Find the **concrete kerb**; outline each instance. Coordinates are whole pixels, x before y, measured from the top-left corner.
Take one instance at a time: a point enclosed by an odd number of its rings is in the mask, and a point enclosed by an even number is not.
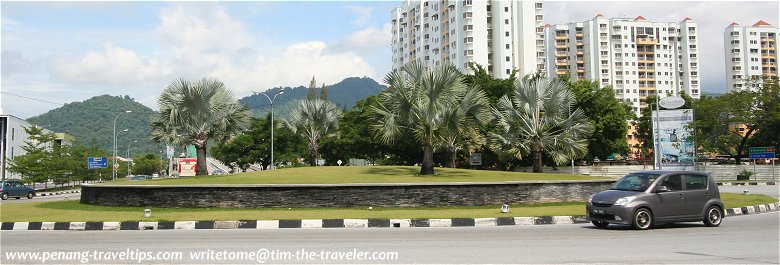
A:
[[[168,229],[177,230],[212,229],[271,229],[294,228],[324,229],[333,228],[405,228],[428,227],[481,227],[504,226],[546,225],[587,223],[585,216],[541,216],[537,217],[513,217],[479,218],[427,219],[317,219],[295,220],[253,220],[231,221],[190,221],[130,222],[0,222],[0,230],[7,231],[34,230],[50,230],[91,231],[98,230],[107,231],[130,230],[164,230]],[[729,217],[778,211],[780,207],[780,202],[776,203],[725,209],[725,217]]]
[[[773,185],[777,185],[776,182],[770,181],[764,182],[760,182],[754,181],[756,182],[720,182],[716,184],[719,186],[760,186]]]
[[[80,190],[74,190],[70,191],[54,192],[45,193],[47,192],[39,193],[36,192],[36,196],[51,196],[56,195],[67,194],[80,193]]]

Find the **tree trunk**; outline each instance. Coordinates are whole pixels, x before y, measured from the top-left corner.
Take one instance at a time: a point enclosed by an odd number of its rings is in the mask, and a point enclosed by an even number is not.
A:
[[[315,143],[309,143],[310,154],[309,161],[309,165],[312,166],[317,166],[318,148],[317,144]]]
[[[741,161],[744,153],[743,152],[748,139],[750,138],[754,129],[751,127],[745,134],[745,136],[741,139],[740,143],[737,148],[736,151],[735,161],[737,165],[741,164]]]
[[[434,174],[433,161],[433,146],[431,145],[427,145],[425,146],[424,147],[424,156],[421,168],[420,174],[423,175],[432,175]]]
[[[456,167],[456,158],[457,154],[455,148],[452,146],[448,146],[447,149],[447,154],[448,156],[447,167],[454,168]]]
[[[203,146],[200,146],[196,145],[197,159],[197,169],[196,176],[207,175],[208,175],[207,165],[206,158],[206,145],[204,142]]]
[[[542,149],[538,147],[535,147],[533,153],[534,151],[533,168],[533,172],[536,173],[541,173],[543,172],[542,167]]]

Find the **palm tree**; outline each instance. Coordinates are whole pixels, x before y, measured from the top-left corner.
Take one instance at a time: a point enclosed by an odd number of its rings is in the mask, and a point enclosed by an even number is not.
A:
[[[582,157],[587,153],[587,139],[593,131],[592,125],[579,108],[571,112],[571,107],[576,101],[564,82],[557,80],[550,81],[544,78],[531,78],[527,77],[515,82],[515,88],[511,93],[500,98],[493,112],[496,122],[496,130],[490,134],[489,141],[490,148],[497,153],[506,155],[521,159],[523,155],[533,153],[533,172],[542,172],[542,154],[545,153],[553,159],[556,164],[566,163],[570,159]]]
[[[479,125],[488,123],[492,117],[489,110],[489,104],[484,92],[477,85],[469,88],[463,95],[458,98],[456,108],[446,108],[444,118],[446,130],[443,135],[443,147],[446,151],[448,155],[448,159],[447,163],[449,167],[456,167],[455,159],[456,161],[457,152],[465,147],[471,151],[473,151],[485,144],[485,138],[479,128]]]
[[[158,142],[164,142],[178,146],[192,144],[196,147],[197,154],[197,175],[207,175],[206,156],[207,144],[209,140],[220,141],[225,141],[242,130],[249,121],[249,113],[248,108],[237,101],[230,90],[225,88],[223,83],[216,79],[205,79],[192,83],[184,79],[180,79],[173,82],[163,91],[158,100],[160,114],[154,117],[151,124],[152,130],[152,139]]]
[[[293,133],[302,135],[308,141],[309,157],[309,166],[317,166],[316,162],[318,155],[318,142],[321,138],[335,133],[338,128],[338,121],[342,112],[340,108],[334,103],[330,101],[316,98],[312,99],[302,100],[287,120],[284,121],[285,126],[289,128]]]
[[[486,101],[483,93],[476,88],[468,88],[464,83],[462,74],[451,64],[443,64],[429,69],[418,61],[404,65],[400,70],[394,70],[385,77],[385,82],[391,86],[379,96],[379,103],[372,108],[377,117],[373,129],[377,136],[385,143],[391,143],[404,132],[411,132],[414,137],[422,146],[424,155],[420,175],[429,175],[434,173],[433,164],[433,155],[435,147],[444,145],[449,139],[453,146],[456,139],[469,131],[469,126],[474,119],[468,116],[487,116],[480,114],[479,109],[485,109],[483,105]]]

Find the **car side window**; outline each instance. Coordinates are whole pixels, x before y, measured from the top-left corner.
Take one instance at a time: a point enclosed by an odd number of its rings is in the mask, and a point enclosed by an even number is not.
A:
[[[663,180],[662,185],[662,186],[666,186],[670,191],[681,191],[682,189],[682,176],[680,175],[672,175],[667,177]]]
[[[685,189],[688,190],[702,190],[707,188],[707,177],[702,175],[685,175]]]

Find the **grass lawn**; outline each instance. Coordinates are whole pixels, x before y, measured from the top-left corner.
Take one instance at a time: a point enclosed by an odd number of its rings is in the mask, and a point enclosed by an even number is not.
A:
[[[404,166],[345,166],[341,167],[305,167],[281,169],[270,171],[259,171],[217,176],[205,176],[135,181],[128,181],[122,178],[105,184],[142,185],[181,185],[204,184],[332,184],[355,183],[418,183],[441,182],[493,182],[516,181],[544,181],[567,180],[590,180],[611,179],[603,177],[545,173],[534,173],[444,168],[435,168],[436,175],[430,176],[419,175],[420,167]]]
[[[500,206],[435,208],[374,209],[370,210],[362,208],[319,209],[225,209],[213,208],[209,209],[197,208],[190,209],[178,208],[152,208],[152,218],[143,218],[143,207],[118,207],[83,205],[74,200],[70,201],[40,202],[5,205],[0,205],[0,222],[53,221],[163,221],[242,220],[325,219],[339,219],[343,218],[366,219],[370,218],[383,219],[447,218],[471,218],[579,215],[585,215],[585,203],[578,202],[523,205],[512,205],[509,213],[505,214],[499,213]],[[721,195],[727,208],[731,208],[777,202],[775,198],[763,195],[722,193]]]

